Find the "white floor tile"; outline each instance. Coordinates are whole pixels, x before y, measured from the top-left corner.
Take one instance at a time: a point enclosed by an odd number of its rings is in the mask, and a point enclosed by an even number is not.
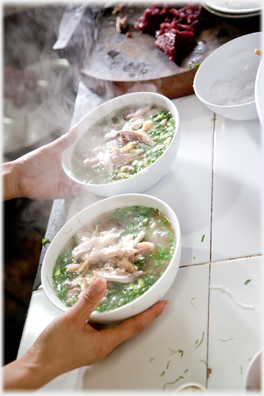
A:
[[[141,334],[122,344],[116,349],[103,361],[88,368],[83,374],[80,386],[84,389],[109,390],[119,389],[132,390],[148,390],[152,389],[158,391],[171,391],[186,382],[194,381],[205,385],[206,381],[207,322],[208,308],[208,295],[209,265],[206,264],[187,268],[180,268],[175,281],[165,298],[169,299],[171,303],[167,310]],[[180,379],[173,384],[166,384]]]
[[[236,122],[218,117],[216,124],[216,133],[214,155],[214,175],[213,200],[212,256],[213,261],[222,259],[240,257],[257,254],[261,253],[260,229],[261,221],[261,159],[260,124],[258,121],[244,122]]]
[[[261,311],[262,313],[261,298],[262,279],[261,277],[262,257],[250,258],[211,264],[211,277],[210,284],[216,286],[222,286],[232,293],[239,303],[248,305],[254,307],[254,309],[245,309],[240,306],[227,294],[218,289],[210,289],[209,324],[209,352],[208,367],[212,370],[208,382],[208,390],[242,390],[243,379],[250,360],[261,348]]]
[[[209,262],[210,240],[211,194],[212,172],[213,125],[213,113],[200,103],[196,97],[193,95],[182,99],[178,99],[173,101],[177,107],[179,112],[181,128],[181,142],[178,155],[167,175],[157,184],[146,192],[159,198],[164,200],[173,208],[179,219],[182,235],[182,253],[181,266]]]

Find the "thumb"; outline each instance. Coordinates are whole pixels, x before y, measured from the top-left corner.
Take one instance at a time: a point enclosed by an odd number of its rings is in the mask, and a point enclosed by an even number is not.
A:
[[[101,302],[105,294],[107,285],[105,279],[98,277],[88,286],[81,296],[77,303],[70,309],[69,314],[74,322],[79,322],[80,324],[84,324],[91,314],[97,307]]]
[[[75,126],[68,132],[60,137],[53,142],[48,145],[47,145],[49,149],[49,153],[56,155],[60,153],[72,144],[75,140],[77,136],[77,127]]]

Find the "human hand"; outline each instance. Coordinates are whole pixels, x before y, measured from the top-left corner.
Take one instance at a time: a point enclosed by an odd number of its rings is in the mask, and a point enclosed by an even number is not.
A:
[[[64,173],[61,162],[61,156],[63,151],[75,141],[77,134],[77,128],[73,128],[68,132],[56,140],[24,155],[14,161],[4,164],[2,168],[5,174],[4,181],[4,199],[8,199],[20,197],[26,197],[32,199],[48,199],[65,198],[81,194],[82,188],[76,184]],[[5,184],[5,177],[8,179]]]
[[[75,305],[57,318],[43,331],[29,351],[20,359],[21,363],[24,367],[30,367],[32,371],[29,376],[31,379],[27,382],[24,377],[23,388],[15,387],[15,382],[10,380],[9,383],[13,389],[34,389],[42,386],[57,376],[69,371],[86,365],[90,365],[99,361],[105,357],[118,345],[143,331],[154,319],[158,317],[169,304],[166,300],[158,302],[147,310],[119,324],[115,327],[101,330],[97,330],[93,327],[87,321],[90,315],[100,303],[105,294],[106,288],[106,281],[98,277],[85,291]]]

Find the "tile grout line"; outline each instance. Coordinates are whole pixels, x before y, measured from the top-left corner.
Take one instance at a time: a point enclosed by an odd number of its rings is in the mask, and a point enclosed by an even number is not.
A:
[[[216,115],[214,112],[213,121],[213,130],[212,151],[212,174],[211,181],[212,179],[211,196],[211,208],[210,229],[210,240],[209,261],[209,265],[208,294],[208,309],[207,330],[207,353],[206,358],[207,366],[206,364],[207,369],[206,376],[206,389],[208,389],[208,379],[210,374],[210,370],[208,366],[209,360],[209,333],[210,303],[210,289],[211,275],[212,253],[212,237],[213,215],[213,200],[214,178],[214,154],[215,144],[216,122]]]
[[[234,261],[244,259],[248,259],[256,257],[260,257],[263,256],[263,253],[255,253],[257,254],[253,254],[245,256],[240,256],[227,258],[219,259],[214,261],[210,261],[198,263],[192,264],[180,265],[179,269],[180,268],[184,268],[195,267],[202,265],[212,264],[212,265],[216,264],[230,261]]]

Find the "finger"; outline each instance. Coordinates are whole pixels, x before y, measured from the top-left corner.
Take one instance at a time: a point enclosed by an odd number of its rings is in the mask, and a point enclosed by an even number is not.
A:
[[[57,139],[53,142],[45,146],[49,149],[49,153],[53,155],[56,155],[60,153],[72,144],[75,140],[77,136],[77,127],[73,127],[69,132],[63,135],[59,138]]]
[[[79,322],[80,324],[84,324],[87,320],[93,311],[95,310],[102,300],[105,294],[107,285],[105,279],[98,277],[89,285],[81,296],[77,303],[68,311],[71,318],[75,323]]]
[[[160,301],[155,304],[150,308],[143,312],[131,318],[126,320],[120,324],[113,328],[109,329],[103,330],[104,332],[108,333],[109,341],[108,345],[113,349],[114,348],[121,343],[140,333],[162,313],[169,305],[169,301],[165,300],[164,301]]]

